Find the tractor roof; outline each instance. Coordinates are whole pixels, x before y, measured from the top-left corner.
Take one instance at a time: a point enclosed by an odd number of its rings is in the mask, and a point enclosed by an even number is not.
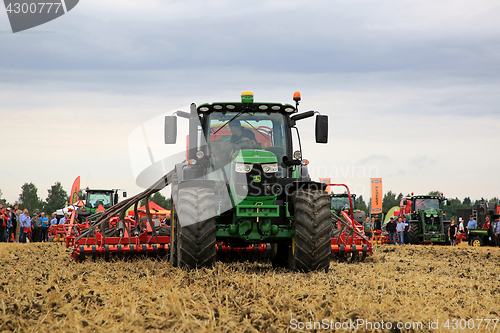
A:
[[[216,102],[212,103],[207,103],[199,105],[197,109],[198,113],[200,114],[216,112],[239,112],[243,111],[260,112],[267,112],[288,114],[292,114],[298,111],[296,109],[292,104],[285,104],[269,102],[248,103],[234,102]]]
[[[442,196],[436,195],[414,195],[407,199],[433,199],[444,200],[446,199]]]

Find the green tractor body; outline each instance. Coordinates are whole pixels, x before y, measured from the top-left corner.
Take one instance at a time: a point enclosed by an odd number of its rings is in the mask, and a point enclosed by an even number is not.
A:
[[[296,106],[278,103],[254,103],[252,93],[243,93],[241,102],[227,102],[203,104],[197,107],[192,103],[190,113],[178,111],[176,116],[167,116],[165,120],[165,143],[170,144],[176,143],[177,121],[186,118],[189,128],[186,161],[175,165],[175,172],[171,180],[172,186],[173,218],[171,235],[170,260],[174,266],[200,267],[213,265],[216,259],[228,256],[222,250],[258,253],[264,247],[274,266],[304,271],[328,270],[331,247],[330,200],[323,183],[311,181],[307,169],[307,161],[303,159],[301,149],[292,146],[292,132],[299,134],[295,124],[301,119],[314,116],[318,112],[310,111],[297,113],[298,99]],[[316,143],[327,143],[327,116],[316,116]],[[246,139],[237,135],[241,132],[247,135]]]
[[[443,196],[435,195],[418,195],[402,199],[400,206],[401,214],[405,214],[411,226],[410,231],[410,240],[411,244],[428,243],[445,244],[449,244],[448,230],[451,222],[444,220],[442,206],[446,200]]]

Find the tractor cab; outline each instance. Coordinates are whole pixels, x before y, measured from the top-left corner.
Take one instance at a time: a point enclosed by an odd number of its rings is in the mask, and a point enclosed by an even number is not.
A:
[[[119,199],[118,189],[104,190],[106,189],[91,189],[87,188],[84,195],[85,201],[85,205],[78,208],[78,216],[81,222],[82,222],[87,218],[97,213],[100,213],[118,203]],[[123,197],[127,196],[126,192],[122,192]]]
[[[333,193],[330,195],[331,199],[331,210],[338,215],[339,215],[341,211],[346,211],[350,213],[350,205],[349,196],[347,193],[339,194],[333,194]],[[354,207],[353,206],[354,211],[356,209],[355,204],[356,194],[351,194],[351,200]]]
[[[413,195],[413,192],[411,197],[402,199],[400,205],[400,216],[406,215],[411,226],[410,233],[411,244],[426,243],[441,243],[446,244],[449,242],[448,235],[449,221],[444,220],[442,208],[446,200],[442,193],[439,195]]]

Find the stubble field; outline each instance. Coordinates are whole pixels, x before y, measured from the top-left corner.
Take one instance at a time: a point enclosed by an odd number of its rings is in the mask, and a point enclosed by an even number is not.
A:
[[[331,263],[329,273],[300,273],[273,269],[269,263],[218,263],[214,269],[189,270],[173,268],[165,261],[142,260],[105,262],[101,260],[77,263],[70,259],[69,250],[60,244],[2,244],[0,246],[0,331],[35,332],[164,332],[172,331],[217,332],[277,332],[293,330],[308,331],[315,326],[318,331],[328,331],[332,328],[356,324],[340,331],[377,332],[398,332],[397,326],[411,328],[400,331],[429,332],[500,332],[500,325],[478,319],[500,319],[500,248],[472,248],[463,243],[459,247],[413,246],[396,247],[387,245],[375,245],[374,256],[360,263]],[[468,324],[470,328],[472,322],[474,329],[459,329]],[[450,328],[444,326],[448,320]]]

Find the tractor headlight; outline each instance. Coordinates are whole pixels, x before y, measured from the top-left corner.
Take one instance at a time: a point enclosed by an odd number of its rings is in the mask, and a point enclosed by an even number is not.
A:
[[[429,214],[424,215],[427,217],[428,217],[432,216]]]
[[[241,173],[247,173],[251,172],[253,168],[253,164],[237,163],[235,165],[235,171]]]
[[[196,155],[198,159],[200,159],[204,157],[204,152],[200,150],[198,151],[197,151]]]
[[[270,164],[262,164],[262,168],[265,173],[273,173],[278,172],[278,167],[277,163],[274,163]]]

